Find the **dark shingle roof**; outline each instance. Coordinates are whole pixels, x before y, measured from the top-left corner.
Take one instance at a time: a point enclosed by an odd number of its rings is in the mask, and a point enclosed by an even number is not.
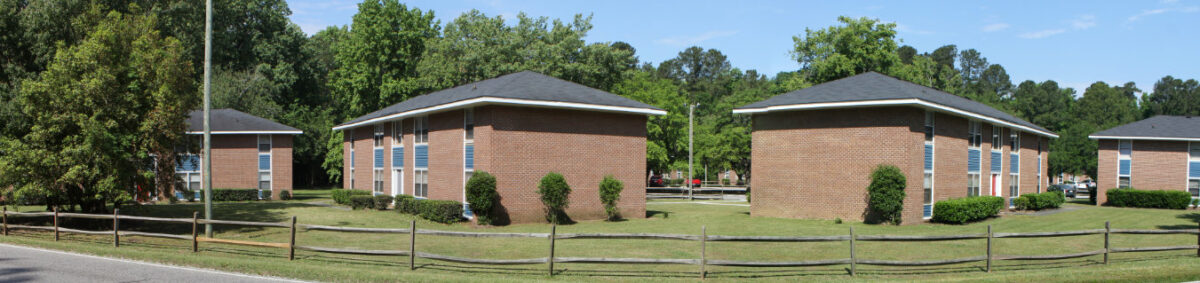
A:
[[[1090,137],[1098,138],[1107,137],[1173,138],[1184,139],[1200,139],[1200,117],[1182,116],[1170,116],[1160,115],[1094,133]]]
[[[1053,133],[1039,126],[983,104],[932,88],[919,85],[875,72],[869,72],[824,83],[779,95],[765,100],[749,104],[734,110],[763,109],[774,106],[865,101],[905,99],[916,99],[929,103],[936,104],[1026,127],[1052,135]]]
[[[418,96],[357,118],[341,125],[346,125],[405,112],[442,105],[465,100],[485,97],[529,100],[549,102],[561,102],[662,111],[662,109],[617,95],[531,71],[523,71],[463,85]]]
[[[210,130],[214,132],[229,132],[233,131],[242,132],[295,132],[299,133],[301,130],[266,119],[245,113],[232,109],[212,109],[210,112]],[[188,132],[199,132],[203,131],[203,114],[202,110],[195,110],[190,112],[187,121],[189,128]]]

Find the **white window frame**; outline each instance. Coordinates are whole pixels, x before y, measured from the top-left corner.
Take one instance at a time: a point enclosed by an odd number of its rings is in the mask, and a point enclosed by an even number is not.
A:
[[[415,151],[414,154],[414,162],[413,166],[414,172],[414,177],[412,181],[414,189],[413,194],[414,198],[424,199],[428,198],[428,194],[429,184],[428,180],[429,176],[429,170],[428,166],[421,168],[416,166],[415,159]],[[414,150],[419,145],[426,145],[428,150],[429,139],[428,120],[428,116],[422,116],[420,117],[414,117],[413,121],[414,143]],[[423,186],[418,186],[423,184]]]
[[[466,196],[467,192],[466,185],[468,180],[467,173],[474,175],[475,169],[466,167],[466,155],[465,153],[467,146],[474,146],[474,131],[475,121],[474,108],[467,108],[463,110],[464,115],[463,134],[463,165],[464,171],[462,175],[463,180],[462,195],[462,201],[464,208],[464,217],[470,219],[474,218],[473,213],[469,215],[467,213],[469,203]],[[471,135],[467,135],[469,131]]]
[[[935,201],[935,176],[934,171],[936,168],[936,147],[935,143],[936,137],[936,125],[935,121],[936,117],[936,112],[926,110],[925,115],[925,125],[927,133],[925,133],[924,144],[930,145],[932,149],[932,155],[931,160],[933,164],[929,170],[924,170],[923,175],[923,187],[924,183],[925,174],[929,175],[928,181],[929,185],[929,191],[927,196],[928,202],[926,203],[923,197],[923,205],[931,205],[931,212]],[[924,212],[922,210],[922,219],[932,219],[932,212],[929,217],[924,216]]]
[[[968,144],[969,148],[980,149],[982,144],[982,123],[977,120],[968,120]]]
[[[1189,142],[1188,159],[1187,169],[1188,174],[1184,174],[1187,179],[1186,184],[1188,192],[1191,193],[1191,182],[1194,181],[1200,182],[1200,176],[1190,176],[1192,162],[1200,162],[1200,142]],[[1193,196],[1194,199],[1199,197]]]
[[[394,158],[394,152],[398,150],[399,151],[404,152],[403,136],[403,124],[400,120],[392,123],[392,132],[391,147],[392,155]],[[388,168],[392,168],[388,171],[389,174],[398,170],[401,178],[399,179],[393,178],[392,183],[397,184],[392,190],[393,196],[398,196],[404,194],[404,189],[402,179],[405,173],[403,165],[396,169],[393,165],[395,161],[393,159],[393,164],[387,164]],[[407,163],[402,160],[402,164],[407,164]],[[405,154],[405,155],[407,159],[407,154]]]
[[[349,167],[349,189],[355,189],[355,165],[356,161],[355,150],[355,129],[351,129],[349,132],[350,135],[349,140],[349,160],[350,158]]]
[[[998,126],[993,124],[992,127],[992,140],[991,151],[1001,151],[1003,147],[1002,137],[1002,133],[1003,127]]]
[[[1117,161],[1116,167],[1117,177],[1116,183],[1118,188],[1132,188],[1132,154],[1133,140],[1118,140]],[[1120,171],[1120,164],[1121,160],[1130,160],[1130,164],[1129,173],[1122,175]],[[1128,179],[1128,187],[1121,187],[1121,181],[1122,177]],[[1122,152],[1123,145],[1128,145],[1129,152],[1130,153],[1126,154]]]
[[[261,134],[257,135],[256,150],[256,157],[261,157],[264,154],[268,156],[269,161],[269,169],[265,170],[258,168],[256,176],[256,186],[259,190],[261,196],[262,186],[261,184],[262,180],[262,174],[266,173],[271,180],[268,181],[270,189],[273,193],[274,179],[273,171],[274,167],[273,161],[273,135],[267,134]],[[264,136],[266,141],[267,149],[266,153],[261,152],[261,147],[263,144]],[[254,159],[258,162],[258,158]]]
[[[1043,183],[1043,168],[1042,164],[1043,160],[1042,154],[1043,155],[1042,139],[1039,135],[1036,140],[1037,146],[1037,169],[1036,174],[1037,178],[1036,187],[1036,193],[1042,193]]]
[[[384,124],[375,124],[372,137],[372,154],[371,158],[372,166],[372,195],[379,195],[383,194],[384,184],[384,175],[386,165],[385,162],[375,163],[375,152],[380,151],[385,148],[383,140],[386,135]],[[386,162],[386,155],[384,158]]]

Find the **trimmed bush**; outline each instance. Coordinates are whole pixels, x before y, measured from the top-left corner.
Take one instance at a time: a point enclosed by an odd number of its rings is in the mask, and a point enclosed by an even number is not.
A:
[[[410,195],[400,195],[394,198],[395,210],[401,213],[410,214],[418,214],[416,203],[417,199]]]
[[[977,197],[973,197],[954,199],[936,202],[934,205],[932,221],[943,223],[956,224],[963,224],[969,222],[985,219],[997,215],[1004,204],[1005,200],[1001,197],[989,196],[981,196]]]
[[[213,189],[212,194],[213,201],[247,201],[258,200],[258,189]],[[190,192],[184,192],[184,197],[190,200],[195,193]]]
[[[498,194],[496,191],[496,180],[494,176],[484,171],[475,171],[467,182],[466,186],[467,200],[471,210],[474,214],[479,225],[491,225],[493,219],[492,214],[495,207],[498,201]]]
[[[571,189],[562,175],[555,172],[550,172],[541,179],[537,191],[541,197],[540,198],[545,207],[547,220],[551,223],[557,224],[561,224],[565,222],[564,211],[569,205],[569,196]]]
[[[463,207],[462,203],[456,201],[440,200],[418,200],[416,203],[419,214],[423,218],[435,222],[447,224],[457,222],[462,219],[463,211]]]
[[[273,191],[269,190],[261,190],[260,193],[260,198],[257,199],[261,200],[271,200]]]
[[[393,201],[394,197],[387,195],[378,195],[373,197],[373,207],[378,210],[386,210]]]
[[[280,194],[280,199],[283,200],[292,200],[292,195],[290,190],[282,190]]]
[[[372,193],[367,191],[350,189],[336,189],[331,191],[331,196],[335,203],[343,205],[350,205],[351,203],[350,197],[354,196],[371,195]]]
[[[906,196],[904,189],[906,186],[906,178],[898,167],[891,165],[881,164],[870,174],[871,182],[867,188],[869,199],[868,204],[868,208],[873,215],[879,217],[879,220],[885,223],[900,224],[902,220],[903,200]]]
[[[1063,193],[1058,191],[1052,191],[1054,192],[1049,192],[1030,194],[1023,194],[1014,200],[1014,206],[1020,210],[1038,210],[1054,208],[1059,208],[1065,200]]]
[[[374,207],[375,201],[374,197],[367,195],[356,195],[350,197],[350,205],[354,210],[363,209],[370,209]]]
[[[1125,189],[1111,189],[1107,191],[1108,205],[1112,206],[1121,207],[1155,208],[1172,209],[1186,209],[1188,205],[1192,202],[1190,193],[1186,191],[1146,190],[1138,190],[1131,188]]]
[[[612,175],[608,175],[599,183],[599,196],[603,205],[609,221],[620,219],[620,213],[617,204],[623,189],[623,183],[619,180],[615,179]]]

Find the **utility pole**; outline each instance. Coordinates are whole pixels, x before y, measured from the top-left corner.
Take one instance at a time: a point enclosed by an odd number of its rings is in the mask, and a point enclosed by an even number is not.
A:
[[[211,76],[212,23],[212,0],[206,0],[205,44],[204,49],[203,101],[203,154],[202,163],[204,200],[205,220],[212,220],[212,209],[211,146],[210,112],[211,104],[210,98],[211,94],[210,84]],[[205,227],[205,232],[206,236],[211,238],[213,234],[212,224],[206,222]]]
[[[689,172],[687,181],[688,189],[688,196],[689,200],[694,200],[694,196],[693,192],[694,188],[693,182],[694,178],[693,173],[693,137],[694,111],[695,107],[699,105],[698,103],[689,104]]]

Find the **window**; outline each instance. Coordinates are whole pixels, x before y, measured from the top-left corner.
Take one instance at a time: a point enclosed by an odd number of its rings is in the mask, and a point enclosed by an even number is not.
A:
[[[375,169],[373,172],[373,191],[375,195],[379,195],[383,194],[384,182],[384,170],[380,169]]]
[[[968,173],[968,197],[980,196],[980,177],[981,177],[979,173]]]
[[[1130,188],[1130,177],[1126,176],[1120,176],[1118,182],[1118,187],[1121,188]]]
[[[355,143],[354,136],[355,132],[353,128],[349,133],[349,151],[350,161],[349,166],[352,170],[355,166],[355,160],[356,162],[355,153]],[[353,176],[353,174],[350,175]]]
[[[1121,140],[1119,143],[1119,157],[1122,159],[1130,159],[1131,155],[1131,148],[1132,148],[1131,144],[1132,144],[1131,140]]]
[[[1120,140],[1118,147],[1118,188],[1127,188],[1131,187],[1131,164],[1132,140]]]
[[[403,146],[403,135],[402,122],[397,121],[397,122],[392,123],[392,140],[391,142],[393,147],[399,147]]]
[[[1200,179],[1193,179],[1188,181],[1188,190],[1191,194],[1193,198],[1200,198]]]
[[[466,140],[473,140],[474,136],[474,108],[467,108],[464,112],[464,134]]]
[[[428,143],[429,138],[428,136],[429,132],[428,127],[428,117],[418,117],[414,119],[414,143]]]
[[[934,135],[934,123],[935,113],[930,111],[925,111],[925,138],[926,142],[932,142]]]
[[[992,126],[992,131],[991,148],[994,150],[1001,150],[1002,148],[1001,133],[1003,128],[995,125]]]
[[[927,171],[924,175],[923,185],[924,189],[923,193],[924,199],[923,203],[925,207],[923,217],[927,218],[932,216],[931,210],[933,203],[933,173]]]
[[[259,196],[261,199],[263,192],[261,191],[271,191],[272,183],[272,157],[271,153],[272,143],[272,135],[258,135],[258,159],[259,163],[258,182]]]
[[[1010,193],[1009,191],[1010,199],[1010,206],[1012,206],[1012,201],[1017,198],[1020,194],[1019,187],[1019,174],[1010,174],[1009,187]]]
[[[1020,146],[1020,132],[1016,130],[1010,130],[1010,150],[1013,151],[1018,151]]]
[[[1037,176],[1036,193],[1042,193],[1042,182],[1043,184],[1042,175],[1042,142],[1041,137],[1038,137],[1037,142],[1037,173],[1036,171]]]
[[[259,173],[259,180],[258,184],[259,190],[271,190],[271,173],[267,172],[263,172]]]
[[[969,121],[969,134],[968,139],[969,143],[969,147],[973,148],[977,148],[981,147],[982,138],[981,133],[981,123],[978,121]]]
[[[376,148],[381,148],[383,145],[384,130],[384,126],[382,124],[378,124],[374,126],[373,143],[373,147]]]
[[[350,189],[354,189],[356,188],[355,179],[355,169],[351,168],[350,171],[349,180],[350,178]]]
[[[1192,142],[1189,145],[1189,169],[1188,191],[1192,194],[1193,198],[1200,198],[1200,143]]]
[[[428,198],[428,169],[415,169],[414,175],[414,196],[421,198]]]

